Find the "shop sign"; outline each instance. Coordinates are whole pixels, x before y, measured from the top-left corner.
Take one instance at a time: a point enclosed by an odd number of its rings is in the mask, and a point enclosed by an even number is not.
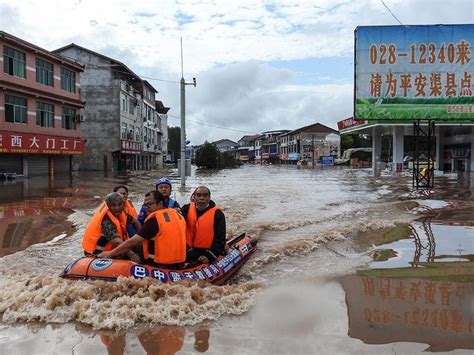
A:
[[[27,133],[4,131],[0,131],[0,153],[17,153],[38,154],[69,155],[79,155],[84,153],[85,141],[81,138],[53,136]]]
[[[355,119],[352,117],[345,119],[337,123],[339,131],[340,131],[358,126],[363,125],[367,123],[367,121],[363,120],[359,120]]]
[[[141,142],[138,142],[126,140],[121,140],[121,153],[124,154],[140,154],[142,151],[142,146]]]

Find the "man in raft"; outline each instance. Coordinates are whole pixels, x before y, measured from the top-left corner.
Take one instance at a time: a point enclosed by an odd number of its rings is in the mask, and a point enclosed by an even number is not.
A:
[[[163,177],[155,181],[155,189],[161,193],[165,197],[165,201],[164,208],[174,208],[178,210],[180,209],[180,204],[169,196],[171,196],[172,186],[171,181],[167,178]],[[146,210],[143,206],[138,214],[138,220],[142,225],[146,219],[148,215]]]
[[[96,255],[103,251],[107,251],[116,247],[124,241],[128,239],[126,224],[131,222],[133,218],[124,211],[124,201],[121,195],[117,192],[112,192],[105,197],[104,202],[98,208],[91,219],[85,231],[81,245],[86,256]],[[133,260],[138,261],[138,256],[131,251],[128,256]]]
[[[198,261],[202,263],[212,262],[224,253],[226,245],[226,225],[225,216],[221,209],[211,199],[211,194],[209,188],[205,186],[199,186],[193,193],[194,198],[192,202],[182,207],[182,213],[186,220],[187,230],[187,243],[189,248],[187,254],[187,262],[194,262]]]
[[[131,238],[122,243],[116,248],[112,250],[102,252],[98,257],[105,258],[112,258],[127,253],[135,246],[143,244],[143,255],[145,264],[159,267],[176,268],[182,267],[186,259],[186,222],[179,212],[172,208],[165,207],[166,199],[159,191],[150,191],[145,196],[143,207],[144,207],[148,215],[142,227],[138,233]]]

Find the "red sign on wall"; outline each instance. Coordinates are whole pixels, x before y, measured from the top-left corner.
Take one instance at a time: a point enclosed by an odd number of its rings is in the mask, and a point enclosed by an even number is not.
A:
[[[64,137],[35,134],[4,131],[0,131],[0,153],[17,153],[40,154],[75,154],[79,155],[84,153],[84,147],[85,143],[83,139],[71,137]]]

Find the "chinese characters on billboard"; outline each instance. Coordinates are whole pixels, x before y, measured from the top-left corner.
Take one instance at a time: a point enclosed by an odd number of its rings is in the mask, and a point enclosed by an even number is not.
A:
[[[49,136],[37,134],[4,131],[0,131],[0,153],[18,153],[41,154],[84,154],[84,140],[72,137],[65,137]]]
[[[354,118],[358,120],[374,119],[389,120],[434,119],[443,120],[474,120],[474,107],[473,82],[474,64],[472,58],[472,46],[474,42],[474,25],[434,25],[432,26],[380,26],[358,27],[355,32],[355,93]]]

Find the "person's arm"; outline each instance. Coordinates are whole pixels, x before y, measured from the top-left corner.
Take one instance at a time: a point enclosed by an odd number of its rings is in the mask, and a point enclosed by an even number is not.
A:
[[[210,249],[213,254],[217,257],[223,254],[225,249],[226,241],[226,226],[225,215],[221,210],[217,210],[215,214],[214,225],[214,237],[213,242]]]
[[[140,210],[137,218],[138,222],[139,222],[143,225],[147,216],[147,214],[144,207],[143,206]],[[137,230],[139,230],[138,228]]]
[[[131,223],[137,232],[138,231],[140,230],[142,225],[141,224],[137,219],[132,217]]]
[[[135,231],[139,231],[141,227],[141,225],[139,221],[132,215],[127,212],[125,212],[127,217],[127,224],[130,224],[134,227]]]
[[[100,259],[101,258],[112,258],[120,255],[125,254],[130,251],[133,247],[141,243],[145,240],[144,238],[137,234],[136,235],[129,239],[121,243],[115,248],[110,251],[103,252],[99,254]]]

